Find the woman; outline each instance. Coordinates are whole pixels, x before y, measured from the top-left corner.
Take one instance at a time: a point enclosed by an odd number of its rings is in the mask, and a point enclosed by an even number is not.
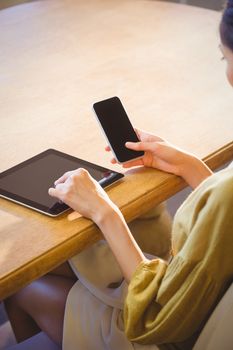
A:
[[[140,165],[157,168],[182,177],[194,190],[179,210],[174,221],[173,230],[173,257],[170,263],[158,258],[149,259],[143,253],[135,241],[120,211],[99,185],[85,170],[81,169],[64,174],[49,191],[50,195],[58,198],[83,215],[96,223],[102,232],[120,267],[125,281],[116,280],[116,276],[111,276],[111,271],[105,284],[98,286],[91,280],[82,276],[78,259],[74,257],[70,262],[73,272],[66,265],[49,275],[45,276],[11,297],[5,303],[18,339],[21,340],[41,329],[58,344],[63,343],[64,350],[83,349],[109,349],[113,350],[138,349],[191,349],[209,315],[233,278],[233,258],[232,254],[233,238],[233,217],[232,213],[233,203],[233,168],[215,174],[200,160],[193,155],[180,150],[158,137],[137,129],[140,142],[126,144],[127,148],[145,151],[143,158],[124,164],[125,168]],[[229,0],[220,24],[221,50],[227,62],[227,78],[233,86],[233,0]],[[101,275],[101,267],[98,273],[93,265],[97,276]],[[65,308],[64,327],[62,322]],[[111,163],[117,163],[114,158]]]

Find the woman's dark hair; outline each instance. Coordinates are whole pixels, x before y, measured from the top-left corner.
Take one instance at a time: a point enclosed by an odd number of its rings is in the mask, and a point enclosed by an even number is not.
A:
[[[225,8],[223,14],[222,19],[220,25],[220,35],[222,43],[226,46],[233,51],[233,0],[228,0]]]

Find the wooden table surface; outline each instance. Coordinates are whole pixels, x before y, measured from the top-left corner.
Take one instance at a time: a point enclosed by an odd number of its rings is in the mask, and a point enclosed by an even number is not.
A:
[[[218,48],[218,27],[220,16],[218,12],[180,5],[154,1],[100,0],[44,0],[7,9],[0,12],[0,123],[1,130],[0,145],[0,172],[48,148],[54,148],[95,163],[122,171],[118,165],[114,167],[109,163],[110,155],[103,151],[105,141],[93,116],[92,107],[93,102],[116,95],[121,98],[134,125],[157,134],[205,159],[213,169],[233,158],[233,120],[232,115],[233,97],[224,75],[225,66]],[[51,218],[0,198],[0,299],[6,297],[34,279],[44,274],[100,238],[100,233],[93,223],[83,217],[69,223],[66,214],[56,219]],[[123,181],[108,190],[110,197],[121,209],[128,222],[186,186],[180,178],[151,169],[135,169],[127,172]]]

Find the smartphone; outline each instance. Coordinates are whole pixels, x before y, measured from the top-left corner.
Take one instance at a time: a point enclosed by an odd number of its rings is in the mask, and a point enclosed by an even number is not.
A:
[[[93,108],[98,120],[101,127],[106,137],[110,147],[116,159],[120,163],[124,163],[134,159],[142,157],[145,153],[142,151],[136,151],[126,148],[125,144],[127,141],[136,142],[140,141],[135,131],[119,98],[117,97],[111,97],[111,98],[94,103]]]

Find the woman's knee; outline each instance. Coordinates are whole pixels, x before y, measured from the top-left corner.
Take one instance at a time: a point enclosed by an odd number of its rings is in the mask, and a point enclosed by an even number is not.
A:
[[[51,275],[47,275],[35,281],[7,299],[5,302],[7,311],[12,314],[18,310],[27,315],[37,324],[39,328],[48,334],[52,339],[58,343],[61,343],[64,314],[67,296],[75,281],[67,278]]]
[[[52,270],[48,273],[50,275],[54,275],[62,277],[70,278],[75,281],[77,280],[77,276],[74,273],[68,262],[66,262],[60,265],[56,268]]]
[[[26,312],[34,318],[40,314],[46,314],[49,310],[53,310],[62,309],[65,305],[66,299],[69,291],[75,282],[71,280],[57,276],[50,275],[46,275],[35,281],[30,284],[19,291],[5,300],[5,304],[7,309],[15,307],[19,308]]]

